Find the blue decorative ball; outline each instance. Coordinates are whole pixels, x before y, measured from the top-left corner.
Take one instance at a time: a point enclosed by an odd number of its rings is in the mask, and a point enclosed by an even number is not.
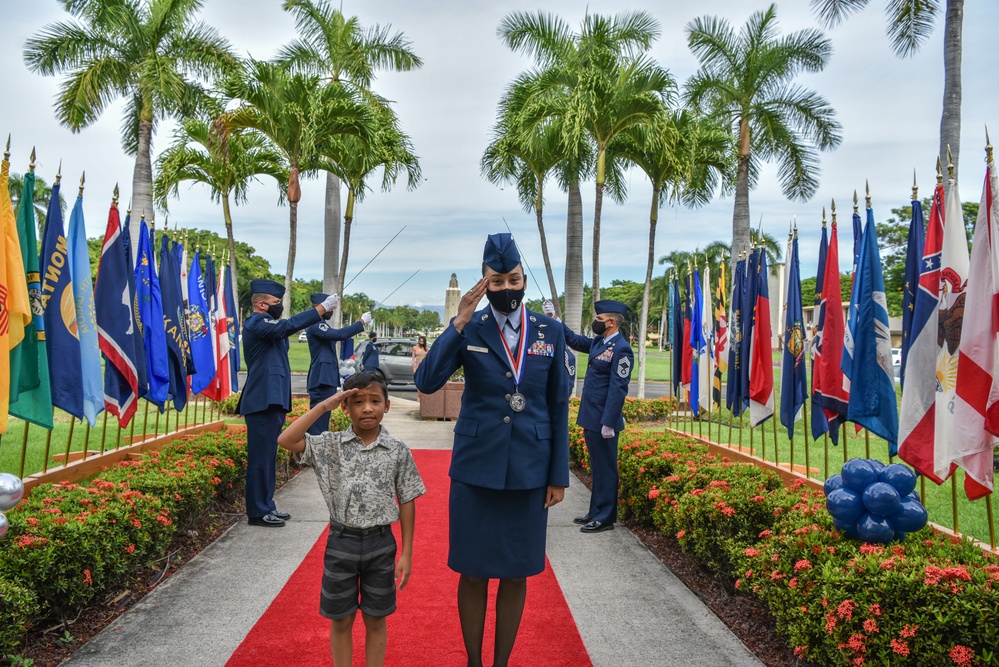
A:
[[[834,518],[833,524],[835,528],[849,537],[854,539],[858,539],[857,528],[857,524],[854,522],[846,522]]]
[[[917,482],[917,476],[913,470],[907,466],[902,464],[894,463],[885,467],[879,474],[879,480],[892,486],[897,490],[900,496],[904,497],[913,492]]]
[[[871,543],[884,544],[890,542],[894,538],[895,528],[891,520],[886,517],[865,513],[857,523],[857,531],[859,538],[866,542]]]
[[[907,497],[901,500],[899,509],[892,519],[897,529],[907,532],[914,532],[919,530],[927,524],[928,516],[926,509],[920,502],[909,497]]]
[[[889,517],[895,514],[899,508],[901,498],[897,490],[891,485],[884,482],[876,482],[868,487],[862,495],[863,503],[867,510],[874,515]]]
[[[922,502],[919,493],[916,491],[911,491],[906,497],[914,500],[918,502]]]
[[[839,474],[834,474],[827,479],[824,484],[824,494],[828,497],[831,492],[837,489],[843,488],[844,484],[842,476]]]
[[[866,512],[861,495],[849,488],[837,489],[830,493],[827,499],[826,505],[829,512],[834,518],[847,523],[854,523]]]
[[[861,495],[868,486],[878,481],[878,472],[870,464],[868,460],[856,458],[848,460],[843,466],[841,472],[845,487],[850,489]]]
[[[868,463],[874,470],[880,474],[885,468],[886,466],[882,461],[875,459],[865,459]]]

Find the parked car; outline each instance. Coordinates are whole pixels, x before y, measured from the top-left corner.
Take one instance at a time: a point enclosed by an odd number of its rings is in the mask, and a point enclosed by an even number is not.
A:
[[[900,361],[893,364],[893,370],[894,380],[895,384],[901,384],[901,365]]]
[[[893,365],[897,364],[901,364],[901,348],[891,348],[891,357]]]
[[[301,342],[307,342],[307,333],[304,329],[299,333],[298,337],[298,341]]]
[[[377,339],[376,343],[379,353],[379,368],[384,373],[387,384],[413,384],[412,355],[412,349],[415,340],[400,338]],[[353,359],[344,360],[340,361],[340,375],[345,378],[360,370],[364,351],[370,341],[364,340],[356,344],[354,351]]]

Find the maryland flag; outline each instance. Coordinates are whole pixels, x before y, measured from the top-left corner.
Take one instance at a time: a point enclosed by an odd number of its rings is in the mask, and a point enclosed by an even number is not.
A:
[[[15,217],[8,186],[9,174],[9,154],[5,153],[0,170],[0,435],[7,431],[11,376],[10,351],[23,340],[26,325],[32,321]]]

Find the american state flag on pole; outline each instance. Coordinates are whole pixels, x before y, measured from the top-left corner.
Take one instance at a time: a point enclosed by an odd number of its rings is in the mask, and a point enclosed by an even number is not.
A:
[[[986,176],[975,229],[965,300],[957,369],[953,427],[953,461],[965,470],[965,492],[972,501],[993,492],[993,451],[999,442],[999,371],[996,347],[999,334],[999,207],[995,198],[999,190],[999,180],[990,145],[987,149],[988,158]]]
[[[715,365],[713,395],[713,399],[716,405],[720,407],[722,403],[721,388],[723,380],[727,373],[729,349],[727,300],[726,295],[727,286],[725,280],[725,262],[723,256],[721,264],[720,273],[716,292],[715,319],[716,323],[715,330],[716,334],[715,341]]]
[[[9,192],[9,154],[5,153],[0,168],[0,434],[6,433],[11,386],[11,351],[19,345],[24,338],[26,325],[30,323],[32,318],[23,263],[21,258],[20,243],[17,232],[17,223]],[[12,381],[17,385],[17,376]]]
[[[714,330],[709,267],[706,265],[702,276],[701,293],[702,300],[701,311],[701,331],[698,366],[700,375],[699,389],[699,402],[702,409],[709,410],[712,402],[712,392],[714,372],[714,357],[713,336]]]
[[[216,308],[213,320],[214,351],[216,355],[216,373],[214,379],[204,391],[203,394],[212,400],[219,401],[231,395],[229,354],[230,350],[230,342],[225,299],[217,296],[224,295],[226,266],[224,263],[219,263],[220,268],[215,298]]]
[[[688,402],[691,389],[692,363],[692,349],[690,343],[691,334],[692,306],[693,295],[692,284],[692,277],[689,272],[686,280],[687,286],[684,304],[684,316],[682,334],[682,338],[680,342],[680,346],[682,350],[682,365],[681,382],[682,388],[688,392]]]
[[[817,370],[821,355],[822,338],[824,325],[824,314],[823,297],[825,268],[828,249],[828,240],[824,208],[823,211],[823,222],[820,241],[815,291],[813,303],[815,320],[816,324],[814,328],[811,343],[812,369],[812,390],[811,398],[812,408],[810,420],[813,439],[817,439],[829,431],[829,425],[825,413],[819,404],[815,393]]]
[[[703,337],[703,298],[699,272],[695,267],[692,279],[693,291],[689,345],[691,349],[692,361],[690,392],[690,403],[694,416],[698,417],[700,413],[700,408],[704,403],[702,396],[709,388],[703,384],[704,378],[701,368],[701,361],[706,342]]]
[[[736,262],[730,303],[729,330],[728,370],[726,400],[726,405],[735,417],[740,417],[744,409],[742,381],[742,324],[744,313],[742,297],[746,263],[746,259],[741,259]]]
[[[774,415],[774,389],[771,316],[769,301],[768,273],[765,249],[760,247],[757,251],[759,256],[756,268],[756,275],[751,277],[757,283],[751,344],[749,396],[750,402],[750,421],[753,426],[757,426]]]
[[[934,191],[919,270],[918,286],[914,301],[906,366],[907,381],[903,389],[899,428],[899,456],[921,474],[940,484],[951,474],[950,460],[937,460],[936,441],[937,396],[941,389],[936,372],[941,349],[938,339],[938,311],[940,300],[940,272],[944,233],[943,184],[939,181]]]
[[[787,281],[783,339],[783,351],[781,373],[781,394],[780,417],[781,422],[787,429],[789,439],[793,439],[795,422],[801,418],[801,410],[807,397],[804,351],[805,340],[803,318],[797,233],[795,229],[793,237],[789,242],[787,257]]]
[[[844,344],[845,326],[840,285],[838,227],[834,217],[832,222],[824,274],[820,315],[821,339],[821,352],[817,357],[813,372],[813,401],[823,409],[828,425],[828,432],[834,444],[838,444],[840,424],[846,420],[849,394],[841,368]]]
[[[914,185],[914,198],[911,203],[912,212],[907,241],[907,252],[904,276],[903,299],[900,383],[904,391],[907,360],[912,338],[912,331],[914,319],[916,295],[919,288],[920,269],[925,243],[924,220],[921,202],[916,198]]]

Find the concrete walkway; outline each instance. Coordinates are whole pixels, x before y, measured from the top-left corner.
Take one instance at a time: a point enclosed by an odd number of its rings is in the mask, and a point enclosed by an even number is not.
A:
[[[160,667],[164,665],[218,667],[224,664],[290,577],[327,525],[328,514],[311,470],[304,470],[277,493],[278,506],[295,517],[284,529],[273,531],[250,528],[244,521],[236,525],[62,664],[71,667]],[[621,528],[595,535],[582,535],[571,519],[586,512],[590,495],[584,485],[574,480],[563,502],[550,510],[547,554],[595,667],[647,667],[651,665],[687,667],[759,667],[762,663],[628,530]],[[450,449],[453,423],[420,420],[416,402],[394,397],[384,425],[414,449]]]

